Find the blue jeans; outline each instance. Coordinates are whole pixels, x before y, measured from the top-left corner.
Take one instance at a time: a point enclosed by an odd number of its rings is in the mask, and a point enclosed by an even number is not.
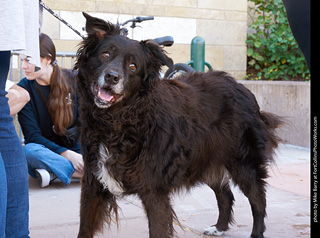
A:
[[[55,174],[65,185],[69,185],[71,181],[71,178],[75,171],[73,167],[72,163],[62,156],[52,151],[44,146],[40,144],[33,143],[29,143],[24,146],[24,150],[28,164],[28,169],[29,173],[32,177],[36,178],[35,169],[44,169],[51,173]]]
[[[10,115],[10,111],[5,90],[5,84],[9,68],[10,58],[10,51],[0,51],[0,238],[24,238],[29,237],[29,202],[27,165],[25,156],[19,139],[14,128],[13,119]]]

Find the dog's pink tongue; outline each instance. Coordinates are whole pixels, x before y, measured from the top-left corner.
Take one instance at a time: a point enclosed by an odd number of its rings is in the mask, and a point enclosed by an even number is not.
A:
[[[98,97],[103,100],[106,101],[110,102],[113,98],[114,97],[113,95],[110,91],[106,91],[106,90],[100,88],[98,93]]]

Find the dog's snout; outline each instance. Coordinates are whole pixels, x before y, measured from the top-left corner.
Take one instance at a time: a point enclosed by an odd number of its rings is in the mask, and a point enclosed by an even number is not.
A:
[[[105,78],[108,82],[109,81],[114,84],[117,84],[119,82],[120,76],[119,78],[119,73],[118,73],[114,71],[110,71],[112,72],[108,72],[105,74]]]

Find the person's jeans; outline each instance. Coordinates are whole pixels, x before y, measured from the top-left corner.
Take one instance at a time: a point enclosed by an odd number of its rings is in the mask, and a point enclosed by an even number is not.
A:
[[[26,159],[19,139],[15,130],[13,119],[10,115],[10,111],[5,90],[5,84],[9,68],[11,51],[0,51],[0,238],[24,238],[29,237],[29,205],[28,182],[28,176]]]
[[[35,169],[44,169],[51,173],[55,174],[65,185],[69,185],[71,181],[71,178],[75,171],[73,167],[72,163],[62,156],[52,151],[44,146],[40,144],[33,143],[29,143],[24,146],[24,150],[28,164],[28,169],[29,173],[32,177],[36,178]]]

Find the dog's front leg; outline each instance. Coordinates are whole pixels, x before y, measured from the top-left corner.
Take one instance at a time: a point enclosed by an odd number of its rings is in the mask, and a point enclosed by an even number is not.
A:
[[[149,226],[149,238],[173,238],[173,221],[174,217],[176,217],[174,212],[170,203],[170,198],[168,194],[163,194],[160,192],[154,192],[147,192],[143,195],[140,195],[140,197],[144,206],[148,220]]]
[[[89,176],[85,172],[82,182],[81,196],[80,215],[80,227],[79,231],[78,238],[92,238],[96,232],[103,231],[104,223],[110,224],[112,220],[111,217],[113,212],[115,216],[117,222],[117,209],[118,207],[114,195],[107,190],[103,190],[100,183],[97,181],[93,175]]]

